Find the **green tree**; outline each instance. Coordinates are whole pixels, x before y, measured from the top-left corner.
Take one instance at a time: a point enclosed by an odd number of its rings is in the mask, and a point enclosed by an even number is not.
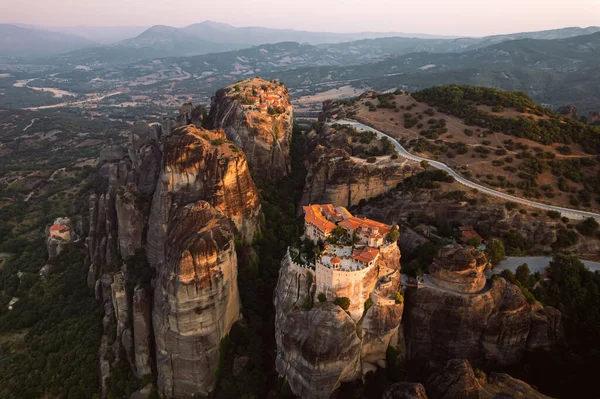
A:
[[[466,243],[466,244],[477,248],[481,244],[480,239],[476,237],[471,237]]]
[[[515,276],[516,280],[520,282],[523,286],[527,286],[529,281],[530,274],[530,270],[527,264],[528,263],[525,263],[519,266],[518,266],[515,272]]]
[[[322,293],[319,293],[317,297],[319,301],[320,302],[322,303],[326,301],[327,299],[325,294],[321,292]]]
[[[487,243],[487,247],[485,252],[489,261],[491,262],[492,266],[496,266],[503,260],[506,258],[506,254],[504,244],[501,240],[494,238]]]
[[[398,304],[402,304],[404,301],[404,297],[402,293],[400,292],[396,292],[395,295],[395,303]]]
[[[593,218],[590,217],[579,223],[576,227],[579,232],[584,235],[590,236],[594,235],[598,231],[599,225],[597,221]]]
[[[422,160],[420,164],[423,169],[427,169],[429,165],[429,162],[426,160]]]
[[[394,226],[387,235],[386,237],[386,241],[393,243],[398,241],[400,237],[400,234],[398,230],[397,226]]]
[[[334,301],[334,304],[341,307],[344,310],[348,310],[348,309],[350,305],[350,299],[346,297],[336,297]]]

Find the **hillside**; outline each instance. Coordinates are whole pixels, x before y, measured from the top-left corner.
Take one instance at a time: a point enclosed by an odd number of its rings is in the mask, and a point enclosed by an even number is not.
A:
[[[524,93],[509,93],[498,90],[463,86],[442,86],[428,89],[410,95],[368,93],[350,101],[326,103],[324,109],[329,116],[354,118],[387,133],[401,141],[407,150],[427,158],[439,160],[447,164],[464,176],[478,183],[515,195],[551,204],[597,211],[600,207],[600,192],[598,167],[600,148],[600,128],[583,124],[556,114],[534,103]]]
[[[312,89],[316,86],[339,87],[350,84],[355,87],[368,87],[378,90],[386,90],[397,86],[413,92],[439,84],[467,84],[496,87],[506,90],[525,90],[535,101],[557,107],[567,103],[574,103],[584,112],[600,109],[599,82],[595,78],[599,70],[597,60],[600,55],[600,32],[594,34],[555,40],[526,39],[509,41],[480,49],[459,53],[414,53],[390,58],[369,64],[335,67],[320,67],[300,68],[279,73],[280,77],[292,88]]]
[[[21,57],[26,56],[38,57],[45,56],[67,52],[82,48],[89,47],[94,45],[93,41],[72,34],[53,32],[37,29],[21,27],[15,25],[5,24],[0,24],[0,56],[17,56]]]

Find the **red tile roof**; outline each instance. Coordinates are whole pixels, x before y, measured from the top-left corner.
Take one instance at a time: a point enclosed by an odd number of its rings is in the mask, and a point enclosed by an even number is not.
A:
[[[379,253],[379,250],[375,248],[369,247],[367,246],[360,250],[354,250],[352,255],[354,259],[361,262],[368,263],[372,262],[376,258]]]
[[[387,234],[392,228],[392,227],[386,224],[368,219],[364,218],[363,219],[352,216],[346,219],[339,223],[339,225],[350,230],[354,230],[360,227],[369,228],[377,228],[379,233],[383,235]]]
[[[50,232],[55,232],[53,231],[61,232],[65,232],[70,230],[71,229],[67,226],[61,225],[52,225],[50,228]]]
[[[461,242],[462,241],[466,243],[467,242],[473,238],[477,238],[480,242],[484,241],[482,237],[478,234],[472,226],[466,226],[464,227],[458,227],[462,234],[461,238]]]
[[[321,212],[319,205],[312,205],[310,206],[304,206],[303,209],[305,213],[305,221],[312,224],[317,227],[320,231],[324,233],[328,233],[335,229],[336,225],[325,218]]]

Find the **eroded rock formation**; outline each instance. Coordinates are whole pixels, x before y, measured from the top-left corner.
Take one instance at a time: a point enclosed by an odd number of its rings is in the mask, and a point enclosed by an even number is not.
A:
[[[77,238],[77,235],[74,231],[72,223],[70,219],[65,217],[66,218],[59,218],[54,221],[54,224],[46,228],[46,244],[49,260],[56,258],[70,242]]]
[[[348,312],[330,301],[320,302],[317,298],[316,287],[312,270],[304,268],[292,261],[288,254],[283,260],[275,293],[277,358],[276,369],[280,375],[285,376],[295,394],[304,398],[327,398],[343,382],[358,379],[378,366],[385,367],[387,347],[398,345],[398,330],[404,308],[403,304],[396,301],[396,293],[400,288],[400,254],[396,245],[396,249],[386,252],[375,271],[373,278],[365,279],[368,284],[361,285],[361,289],[350,292],[367,293],[363,301],[362,295],[352,296]],[[370,298],[370,306],[365,312],[365,301]],[[379,270],[386,270],[387,275],[378,275]],[[347,288],[339,287],[339,293],[347,292]],[[313,303],[313,308],[306,305]]]
[[[438,286],[443,288],[447,288],[460,293],[476,293],[481,291],[485,287],[486,281],[484,274],[485,269],[488,267],[488,262],[484,254],[472,247],[463,247],[459,245],[449,245],[442,248],[429,268],[430,277],[433,283]]]
[[[205,200],[233,220],[243,240],[250,241],[259,227],[261,211],[257,191],[249,171],[245,155],[235,145],[227,142],[223,131],[210,131],[191,126],[187,126],[176,130],[171,134],[164,145],[163,166],[152,201],[149,224],[147,253],[151,266],[157,266],[163,261],[167,234],[167,224],[177,207],[201,200]]]
[[[491,373],[487,376],[480,371],[477,376],[468,360],[461,359],[451,359],[441,369],[431,375],[426,384],[427,393],[431,399],[487,399],[497,398],[516,399],[520,398],[543,399],[547,399],[548,397],[540,393],[526,383],[503,373]]]
[[[208,127],[212,129],[224,129],[227,138],[231,140],[245,152],[252,170],[259,175],[267,179],[275,179],[288,175],[291,169],[291,162],[289,152],[293,124],[292,120],[293,110],[287,90],[282,84],[256,78],[234,84],[218,91],[212,100],[208,120]]]
[[[156,349],[159,392],[168,397],[187,397],[198,393],[207,395],[214,383],[214,371],[217,364],[219,343],[240,315],[240,305],[237,284],[237,260],[235,250],[233,227],[228,219],[206,202],[201,201],[178,208],[169,221],[165,253],[165,263],[158,270],[154,299],[153,320]]]
[[[104,331],[100,351],[100,368],[102,372],[102,398],[106,393],[106,382],[116,362],[127,361],[139,379],[156,373],[157,387],[161,395],[171,398],[181,398],[208,394],[213,388],[219,343],[240,316],[240,304],[237,283],[237,262],[234,239],[237,235],[248,242],[258,229],[261,218],[260,202],[244,153],[226,138],[224,131],[209,131],[199,127],[205,115],[202,108],[185,104],[177,118],[166,118],[159,124],[135,123],[127,149],[110,148],[103,152],[100,173],[105,179],[106,188],[89,198],[90,224],[87,242],[90,265],[87,282],[105,306]]]
[[[383,394],[382,399],[428,399],[427,394],[423,385],[419,383],[409,382],[400,382],[391,385]]]
[[[309,133],[309,145],[308,156],[305,163],[308,172],[301,202],[305,205],[313,203],[331,203],[349,207],[357,204],[362,200],[366,200],[388,192],[410,175],[417,166],[409,164],[400,159],[392,159],[389,155],[378,157],[374,164],[358,157],[374,150],[360,143],[357,138],[350,135],[346,129],[323,126],[319,131]]]
[[[451,246],[441,249],[433,263],[433,270],[426,287],[409,291],[406,298],[405,334],[408,357],[410,361],[430,367],[453,358],[464,358],[479,366],[505,366],[518,362],[527,350],[533,347],[547,347],[558,334],[558,316],[553,308],[541,309],[529,304],[517,286],[508,283],[502,278],[496,279],[483,286],[480,291],[474,293],[474,288],[480,286],[480,274],[487,261],[473,248],[457,249]]]

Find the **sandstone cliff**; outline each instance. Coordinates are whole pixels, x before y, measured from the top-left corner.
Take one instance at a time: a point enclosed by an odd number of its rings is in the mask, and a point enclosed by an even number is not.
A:
[[[501,399],[548,399],[549,397],[542,394],[526,383],[503,373],[491,373],[487,375],[480,371],[475,372],[469,362],[463,359],[451,359],[441,368],[430,375],[424,387],[422,384],[410,382],[402,382],[391,385],[383,394],[382,399]]]
[[[100,362],[102,385],[101,397],[105,397],[107,378],[118,362],[128,362],[133,372],[140,379],[155,373],[158,391],[166,397],[180,398],[209,393],[213,388],[220,341],[240,317],[240,304],[237,283],[237,261],[234,238],[239,234],[242,240],[250,241],[258,229],[261,219],[260,201],[244,153],[227,140],[223,131],[208,131],[200,127],[203,117],[203,108],[185,104],[177,118],[166,118],[159,124],[135,123],[127,149],[107,148],[101,155],[100,175],[105,178],[105,187],[89,199],[90,225],[87,243],[90,264],[88,282],[104,305],[104,332],[100,349]]]
[[[501,278],[489,282],[476,293],[473,288],[480,286],[481,273],[487,262],[479,252],[471,249],[461,250],[451,246],[440,250],[435,260],[432,275],[425,277],[425,288],[408,290],[406,298],[405,335],[408,359],[412,362],[430,367],[453,358],[464,358],[478,366],[503,366],[517,363],[527,350],[533,347],[547,347],[558,334],[557,311],[550,307],[535,309],[528,303],[517,286],[510,284]]]
[[[287,175],[291,169],[291,162],[289,153],[293,124],[292,120],[293,112],[287,89],[280,83],[266,81],[262,79],[256,78],[236,83],[218,91],[212,101],[207,126],[212,129],[224,129],[228,138],[243,150],[247,155],[249,164],[254,172],[267,179],[276,179]]]
[[[431,399],[453,399],[458,398],[471,399],[487,399],[498,398],[515,399],[524,398],[537,399],[547,399],[548,397],[540,393],[526,383],[503,373],[491,373],[487,376],[481,372],[475,374],[469,361],[462,359],[452,359],[445,364],[441,369],[431,375],[426,384],[427,393]]]
[[[158,271],[154,299],[153,322],[156,345],[156,360],[159,392],[168,397],[187,397],[199,393],[205,395],[211,390],[214,383],[214,371],[217,364],[219,343],[240,315],[240,305],[237,284],[237,261],[234,242],[233,227],[224,215],[202,200],[190,205],[179,207],[168,223],[164,265]]]
[[[167,234],[167,224],[176,208],[201,200],[207,201],[217,209],[221,211],[234,222],[243,240],[250,241],[259,228],[261,215],[259,198],[247,164],[245,155],[233,144],[226,142],[224,133],[220,131],[210,131],[195,127],[187,126],[174,131],[164,144],[163,167],[153,196],[149,222],[147,254],[150,264],[156,267],[163,261]]]
[[[338,126],[332,127],[324,126],[318,130],[308,133],[308,155],[305,164],[308,171],[301,201],[304,205],[314,203],[331,203],[348,207],[358,204],[362,200],[366,200],[386,193],[413,173],[418,166],[411,164],[399,158],[393,159],[390,155],[386,155],[379,141],[374,139],[368,144],[361,143],[356,132],[350,129]],[[382,154],[374,158],[376,162],[367,162],[366,158],[371,154]]]
[[[396,303],[395,294],[400,288],[399,265],[400,252],[397,248],[388,253],[373,277],[358,289],[355,283],[350,290],[351,307],[347,312],[330,301],[318,302],[312,271],[295,264],[287,254],[283,261],[274,297],[276,316],[275,324],[277,349],[276,368],[279,374],[285,377],[294,393],[302,398],[327,398],[343,382],[358,379],[368,372],[385,365],[387,347],[398,345],[398,330],[404,307],[402,303]],[[369,298],[372,305],[365,311],[365,301]],[[345,293],[348,288],[340,287],[338,294]],[[378,272],[384,270],[388,273],[382,276]],[[314,303],[313,308],[307,307],[307,303]]]

